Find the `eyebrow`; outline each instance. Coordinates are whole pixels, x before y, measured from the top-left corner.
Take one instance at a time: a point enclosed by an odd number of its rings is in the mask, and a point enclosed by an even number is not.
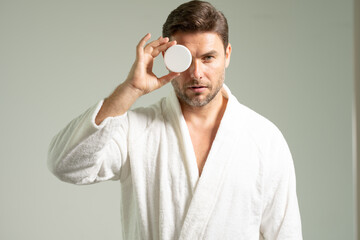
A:
[[[211,55],[218,55],[218,52],[216,50],[212,50],[206,53],[201,55],[200,57],[203,57]]]

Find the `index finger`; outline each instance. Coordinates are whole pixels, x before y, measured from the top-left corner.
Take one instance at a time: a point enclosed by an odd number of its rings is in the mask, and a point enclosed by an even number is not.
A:
[[[137,55],[139,56],[143,53],[143,49],[147,41],[151,38],[151,34],[149,33],[147,33],[140,41],[137,46]]]

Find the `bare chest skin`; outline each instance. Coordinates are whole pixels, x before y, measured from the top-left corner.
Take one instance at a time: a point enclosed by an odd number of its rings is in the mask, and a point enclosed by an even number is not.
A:
[[[213,142],[215,138],[218,127],[217,125],[215,128],[209,129],[195,129],[195,127],[189,126],[188,125],[189,129],[191,138],[197,162],[197,163],[199,174],[200,177],[207,158]]]

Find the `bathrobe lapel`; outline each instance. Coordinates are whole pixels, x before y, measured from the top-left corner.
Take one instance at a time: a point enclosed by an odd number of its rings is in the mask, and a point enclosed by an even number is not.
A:
[[[189,173],[193,188],[193,194],[189,208],[182,227],[179,239],[201,239],[207,225],[223,184],[223,180],[228,168],[231,167],[230,161],[235,158],[231,157],[234,147],[230,143],[239,142],[240,137],[238,129],[241,124],[237,124],[239,117],[234,114],[238,111],[231,111],[236,103],[236,99],[232,96],[229,89],[224,84],[224,87],[229,97],[229,101],[217,133],[213,143],[200,178],[199,179],[198,168],[195,155],[190,136],[186,123],[181,112],[181,108],[174,92],[171,98],[172,105],[178,119],[179,128],[181,131],[184,148],[186,155],[185,163],[188,167]]]
[[[173,89],[168,97],[167,105],[169,113],[171,112],[170,116],[172,121],[178,138],[181,145],[180,147],[184,157],[183,161],[186,168],[189,181],[192,188],[193,193],[198,182],[199,177],[197,164],[195,155],[190,135],[184,118],[181,109],[180,104]]]

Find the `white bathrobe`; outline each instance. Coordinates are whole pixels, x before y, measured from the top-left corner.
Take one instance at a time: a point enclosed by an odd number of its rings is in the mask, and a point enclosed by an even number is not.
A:
[[[95,123],[95,118],[102,105],[102,101],[71,122],[55,136],[50,145],[48,161],[49,169],[62,181],[78,184],[89,184],[107,180],[119,180],[121,193],[121,216],[123,239],[170,239],[194,240],[199,239],[234,239],[238,240],[279,239],[302,239],[301,224],[296,192],[296,182],[293,161],[287,145],[281,133],[271,122],[239,103],[225,85],[223,93],[228,99],[228,104],[200,177],[191,138],[178,101],[174,91],[154,105],[129,111],[122,116],[106,118],[99,127]]]

